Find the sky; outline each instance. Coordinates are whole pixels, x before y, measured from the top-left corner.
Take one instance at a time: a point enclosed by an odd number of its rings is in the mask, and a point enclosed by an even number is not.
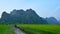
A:
[[[59,17],[60,13],[60,0],[0,0],[0,16],[1,18],[2,12],[7,11],[5,12],[9,13],[14,9],[18,9],[16,10],[23,9],[23,10],[30,9],[30,8],[34,10],[35,10],[35,12],[41,17],[45,17],[43,18],[50,17],[55,17],[56,19],[60,19],[60,15]]]

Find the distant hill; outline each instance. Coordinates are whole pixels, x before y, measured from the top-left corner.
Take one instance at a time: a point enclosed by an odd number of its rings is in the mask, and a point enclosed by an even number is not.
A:
[[[46,19],[49,25],[50,24],[59,24],[59,23],[57,19],[53,17],[48,17],[50,18],[46,18]]]
[[[14,9],[10,14],[9,14],[5,12],[2,13],[1,22],[2,23],[7,23],[11,24],[9,23],[18,24],[16,23],[25,24],[48,24],[46,20],[43,18],[37,15],[35,11],[31,9],[27,9],[25,12],[23,9],[19,10]]]
[[[60,21],[59,19],[59,23],[60,25]]]

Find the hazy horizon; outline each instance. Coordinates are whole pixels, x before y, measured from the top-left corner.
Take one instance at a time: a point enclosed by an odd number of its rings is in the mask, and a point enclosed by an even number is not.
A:
[[[58,19],[60,19],[60,15],[59,17],[60,13],[60,0],[0,0],[0,18],[3,11],[7,11],[5,12],[9,13],[14,9],[18,9],[16,10],[23,9],[24,10],[32,8],[34,11],[35,9],[35,11],[39,16],[44,17],[54,17]]]

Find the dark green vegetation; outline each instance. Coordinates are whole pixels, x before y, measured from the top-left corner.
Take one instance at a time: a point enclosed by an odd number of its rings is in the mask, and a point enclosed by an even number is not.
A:
[[[3,12],[1,17],[0,20],[0,24],[60,24],[58,20],[57,19],[53,17],[49,17],[45,18],[39,16],[34,10],[30,9],[27,9],[25,12],[23,9],[17,10],[15,9],[9,13],[5,12]]]
[[[0,20],[0,23],[5,24],[3,23],[8,24],[48,24],[46,20],[43,18],[37,15],[35,11],[31,9],[27,9],[25,12],[23,9],[19,10],[16,10],[16,9],[12,11],[11,12],[10,14],[5,12],[2,13],[2,16]]]
[[[41,24],[43,25],[39,24],[19,24],[21,25],[17,25],[22,28],[23,28],[26,33],[29,34],[60,34],[60,25],[49,25],[45,24],[47,25]]]
[[[14,34],[13,25],[12,25],[0,24],[0,34]]]

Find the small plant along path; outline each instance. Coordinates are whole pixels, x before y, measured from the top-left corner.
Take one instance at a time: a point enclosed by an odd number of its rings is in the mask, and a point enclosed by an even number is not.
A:
[[[15,25],[14,28],[14,30],[15,34],[27,34],[20,29],[20,28]]]

